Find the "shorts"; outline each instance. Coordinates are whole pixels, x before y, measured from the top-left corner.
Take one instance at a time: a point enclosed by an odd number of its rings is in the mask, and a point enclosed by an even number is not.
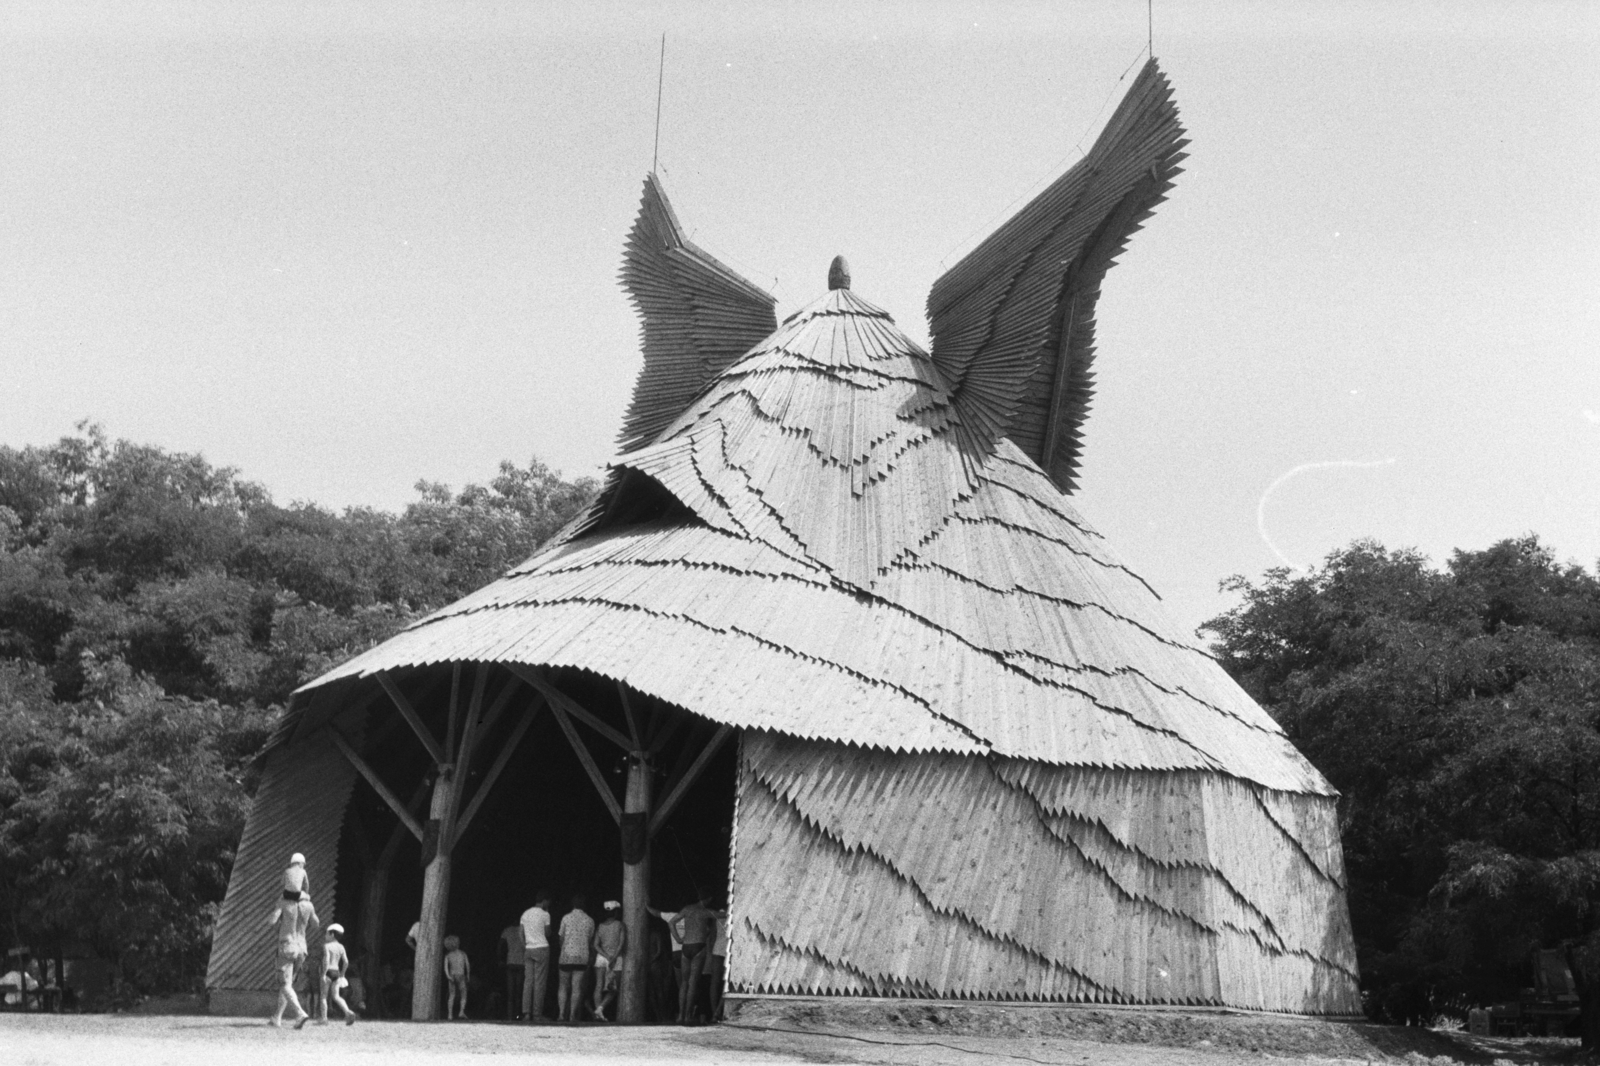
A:
[[[682,955],[684,963],[691,963],[704,952],[707,946],[705,942],[691,944],[684,944]]]
[[[561,962],[559,965],[560,970],[564,972],[580,972],[588,969],[587,963],[581,963]]]

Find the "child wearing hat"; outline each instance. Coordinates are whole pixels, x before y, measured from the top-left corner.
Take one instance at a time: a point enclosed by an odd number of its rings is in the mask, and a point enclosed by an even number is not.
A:
[[[358,1014],[345,1002],[340,993],[349,984],[346,974],[349,967],[348,952],[340,940],[345,931],[340,923],[332,923],[326,928],[322,964],[322,998],[318,1021],[325,1025],[328,1019],[328,1005],[330,1001],[338,1006],[343,1014],[347,1025],[353,1025]]]
[[[306,860],[303,854],[296,852],[291,857],[283,876],[281,899],[293,902],[298,901],[303,894],[309,898],[310,892],[308,876],[305,868]]]
[[[443,945],[446,951],[443,961],[443,967],[449,986],[449,996],[447,1004],[447,1020],[466,1019],[465,1011],[470,974],[470,959],[460,947],[459,936],[449,935],[444,938]]]

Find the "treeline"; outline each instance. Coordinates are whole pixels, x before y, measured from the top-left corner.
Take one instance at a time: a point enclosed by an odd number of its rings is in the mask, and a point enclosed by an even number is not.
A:
[[[1533,984],[1529,955],[1536,948],[1565,948],[1580,985],[1588,1047],[1600,1033],[1600,693],[1600,580],[1580,566],[1560,563],[1536,538],[1526,536],[1479,551],[1456,551],[1441,569],[1417,553],[1359,541],[1305,575],[1274,569],[1258,584],[1234,577],[1223,586],[1242,595],[1242,605],[1207,624],[1224,665],[1280,722],[1299,749],[1341,790],[1340,815],[1352,915],[1369,1014],[1388,1021],[1423,1022],[1476,1005],[1517,999],[1520,989]]]
[[[526,468],[505,462],[488,485],[417,483],[418,498],[398,514],[359,507],[336,513],[312,504],[278,505],[262,487],[194,456],[107,438],[98,427],[84,425],[51,447],[0,448],[0,924],[0,938],[40,948],[62,942],[85,943],[113,965],[121,995],[191,989],[203,975],[210,937],[253,786],[249,766],[291,690],[422,615],[494,579],[569,521],[596,492],[593,479],[566,481],[535,459]]]

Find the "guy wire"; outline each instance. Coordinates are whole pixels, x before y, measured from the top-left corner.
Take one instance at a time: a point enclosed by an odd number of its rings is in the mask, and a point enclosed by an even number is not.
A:
[[[662,94],[664,82],[664,65],[666,33],[663,32],[661,40],[660,57],[658,71],[658,93],[655,123],[655,134],[651,172],[655,173],[658,165]]]

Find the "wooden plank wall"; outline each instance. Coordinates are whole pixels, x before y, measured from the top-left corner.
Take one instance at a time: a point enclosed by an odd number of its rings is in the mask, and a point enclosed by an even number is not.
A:
[[[729,988],[742,992],[1208,1005],[1311,1014],[1359,1014],[1356,971],[1331,797],[1281,794],[1208,771],[1161,772],[1055,766],[998,757],[891,753],[762,733],[746,737],[741,761]]]
[[[281,878],[292,853],[305,854],[314,905],[323,923],[332,921],[336,904],[338,848],[345,814],[356,772],[335,747],[327,731],[320,730],[301,741],[276,748],[269,757],[242,836],[214,934],[206,983],[209,990],[260,992],[276,990],[275,935],[264,923],[281,892]],[[352,744],[361,744],[361,722],[340,721],[341,728]]]

